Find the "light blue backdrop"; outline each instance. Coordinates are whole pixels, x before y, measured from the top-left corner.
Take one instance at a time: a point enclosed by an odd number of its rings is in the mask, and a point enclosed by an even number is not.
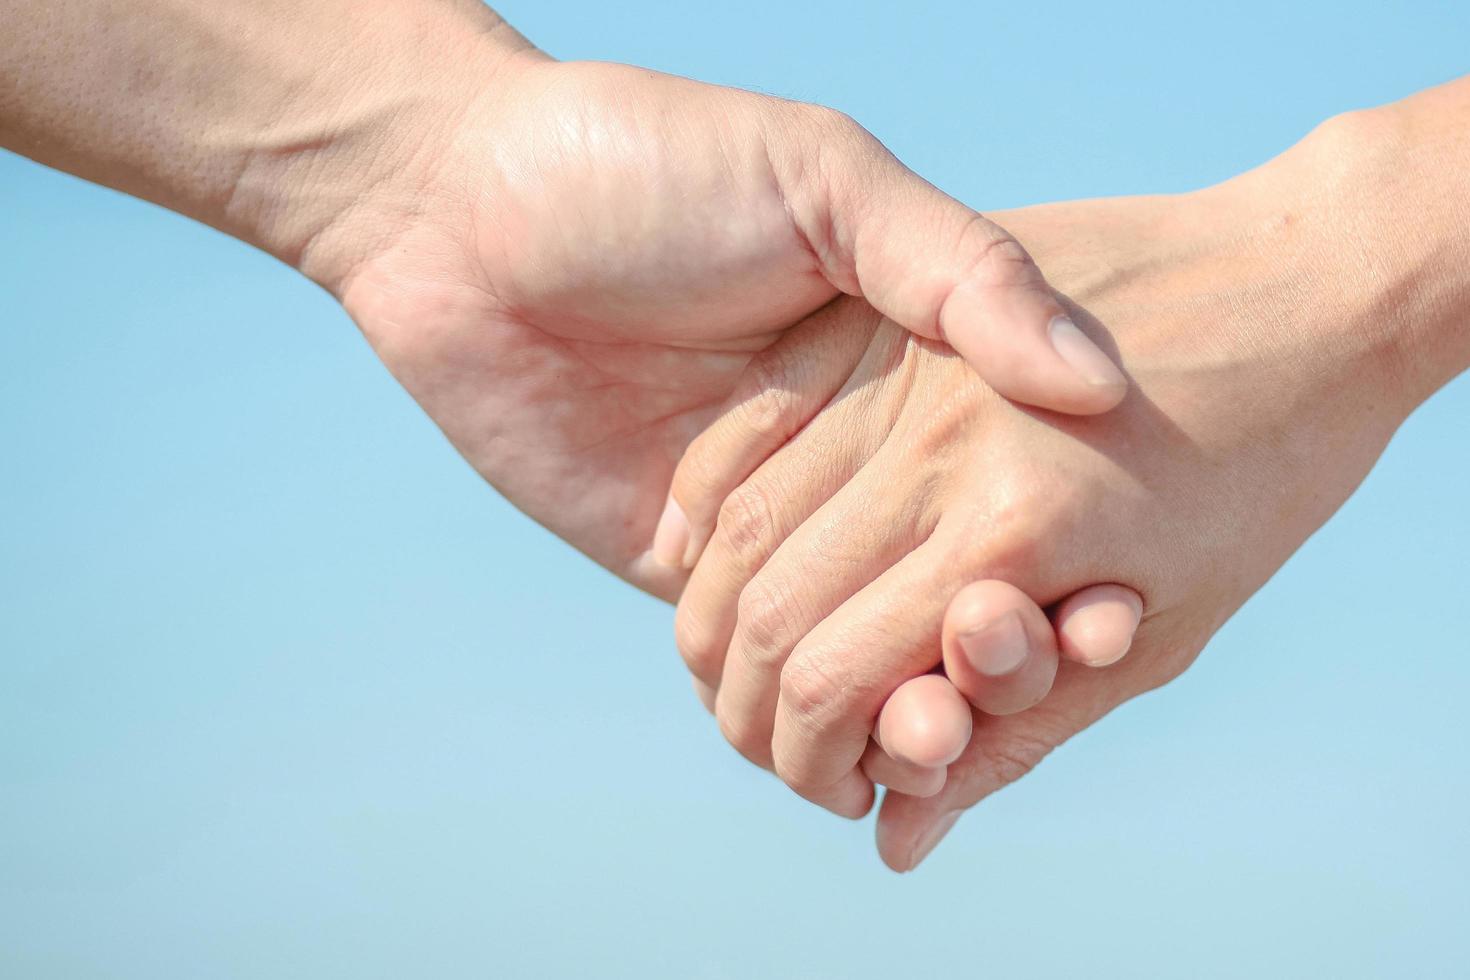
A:
[[[1470,380],[1451,387],[1410,421],[1362,492],[1225,631],[1186,678],[1116,714],[965,820],[929,866],[906,878],[884,871],[871,850],[871,827],[821,815],[736,759],[695,703],[670,642],[670,611],[622,586],[518,515],[479,482],[379,366],[330,299],[271,260],[182,219],[7,157],[0,160],[0,970],[3,978],[830,977],[1464,976],[1467,970],[1470,644],[1465,637]],[[1440,3],[747,3],[510,1],[502,12],[557,56],[618,59],[836,105],[854,114],[939,185],[985,208],[1063,197],[1183,189],[1224,177],[1280,150],[1329,113],[1395,98],[1470,69],[1470,4]]]

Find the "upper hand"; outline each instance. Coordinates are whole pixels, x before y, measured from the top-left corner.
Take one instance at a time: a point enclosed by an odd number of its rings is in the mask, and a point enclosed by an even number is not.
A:
[[[512,58],[449,115],[453,123],[418,154],[405,179],[357,205],[325,238],[364,253],[333,286],[384,361],[473,465],[522,509],[606,566],[644,588],[672,598],[685,578],[677,512],[663,538],[662,565],[648,552],[674,466],[687,444],[729,397],[752,359],[808,314],[844,292],[862,295],[921,336],[948,338],[1006,394],[1072,412],[1104,411],[1121,398],[1125,382],[1107,358],[1055,323],[1064,310],[1025,252],[1003,230],[918,179],[850,119],[828,110],[616,65],[549,62],[530,51]]]
[[[1078,317],[1115,338],[1136,385],[1134,394],[1105,419],[1070,419],[1020,409],[979,386],[954,356],[869,314],[868,343],[849,353],[821,393],[785,402],[807,410],[783,426],[800,433],[774,453],[736,453],[742,429],[716,422],[691,449],[676,477],[673,494],[712,535],[681,602],[676,623],[680,647],[695,673],[714,688],[723,730],[752,758],[767,754],[782,777],[804,796],[849,815],[866,810],[873,788],[857,768],[879,710],[896,687],[936,666],[941,618],[951,595],[967,581],[991,578],[1012,582],[1043,607],[1093,582],[1119,582],[1143,596],[1145,616],[1127,663],[1098,673],[1062,665],[1053,695],[1033,709],[1005,718],[982,718],[941,792],[927,800],[891,793],[880,819],[880,848],[891,865],[911,867],[948,817],[1028,770],[1052,747],[1132,696],[1164,683],[1187,666],[1222,623],[1353,490],[1408,409],[1395,392],[1374,309],[1339,279],[1312,279],[1337,234],[1332,215],[1260,195],[1261,177],[1188,197],[1057,205],[1005,217],[1078,306]],[[822,345],[819,323],[769,352],[776,365],[808,363],[802,344]],[[778,389],[794,383],[767,364],[762,374]]]

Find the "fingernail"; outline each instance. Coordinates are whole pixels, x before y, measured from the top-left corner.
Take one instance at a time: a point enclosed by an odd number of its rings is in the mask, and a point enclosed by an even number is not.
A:
[[[1142,601],[1136,592],[1117,586],[1103,586],[1104,591],[1091,591],[1091,600],[1073,605],[1069,599],[1060,614],[1061,624],[1057,633],[1066,655],[1091,667],[1107,667],[1121,660],[1129,650],[1141,621]]]
[[[689,522],[685,514],[671,495],[656,527],[652,549],[654,560],[668,568],[682,568],[691,533]]]
[[[953,827],[964,811],[953,811],[942,816],[925,832],[920,836],[910,858],[908,870],[912,872],[934,849]]]
[[[1057,316],[1052,319],[1049,328],[1050,342],[1060,357],[1080,376],[1089,384],[1098,387],[1111,387],[1124,386],[1127,382],[1120,370],[1104,352],[1078,328],[1068,316]]]
[[[1012,673],[1025,662],[1029,649],[1025,628],[1018,613],[1012,610],[974,630],[959,635],[958,642],[968,661],[978,673],[991,677],[999,677]]]

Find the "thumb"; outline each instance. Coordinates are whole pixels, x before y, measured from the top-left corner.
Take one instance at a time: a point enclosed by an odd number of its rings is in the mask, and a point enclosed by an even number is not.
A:
[[[931,797],[919,798],[889,791],[885,796],[877,823],[877,846],[883,861],[896,871],[907,871],[918,865],[947,834],[962,813],[986,797],[1026,775],[1053,750],[1132,697],[1157,686],[1178,671],[1142,655],[1102,671],[1076,664],[1063,664],[1050,695],[1038,706],[1014,715],[994,716],[976,713],[971,741],[959,759],[951,765],[942,792]]]
[[[844,292],[863,297],[887,317],[920,336],[947,342],[999,393],[1018,402],[1071,414],[1097,414],[1115,407],[1126,394],[1127,381],[1117,366],[1071,319],[1030,255],[1008,232],[918,177],[851,119],[830,110],[819,110],[820,125],[808,128],[787,152],[801,155],[786,172],[797,186],[789,189],[778,171],[794,217],[831,283]]]

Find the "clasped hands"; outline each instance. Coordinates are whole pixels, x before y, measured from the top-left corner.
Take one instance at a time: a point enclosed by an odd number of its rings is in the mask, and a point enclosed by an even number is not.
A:
[[[129,0],[108,5],[21,3],[1,33],[0,146],[180,211],[267,250],[337,295],[386,365],[478,472],[532,517],[625,580],[677,604],[676,643],[727,739],[806,798],[852,818],[868,811],[881,784],[878,850],[892,868],[913,868],[962,812],[1113,708],[1184,670],[1217,629],[1352,492],[1410,410],[1470,363],[1467,233],[1470,82],[1453,82],[1393,105],[1334,117],[1275,160],[1216,186],[1182,195],[1057,204],[986,218],[921,180],[852,120],[830,110],[612,64],[553,62],[478,1],[227,5]]]
[[[1386,335],[1317,262],[1338,229],[1332,208],[1302,191],[1320,158],[1362,143],[1362,121],[1331,124],[1271,165],[1196,194],[1051,205],[984,219],[917,178],[851,121],[829,111],[615,65],[556,64],[525,48],[497,68],[495,95],[467,97],[452,135],[412,181],[350,211],[320,238],[348,238],[356,225],[393,229],[329,282],[392,371],[482,474],[530,515],[633,584],[677,602],[676,643],[729,742],[807,798],[849,818],[868,812],[877,783],[888,787],[877,830],[881,857],[899,871],[916,866],[967,807],[1031,769],[1047,752],[1121,703],[1178,675],[1230,615],[1352,491],[1413,403],[1409,397],[1361,398],[1384,374]]]

